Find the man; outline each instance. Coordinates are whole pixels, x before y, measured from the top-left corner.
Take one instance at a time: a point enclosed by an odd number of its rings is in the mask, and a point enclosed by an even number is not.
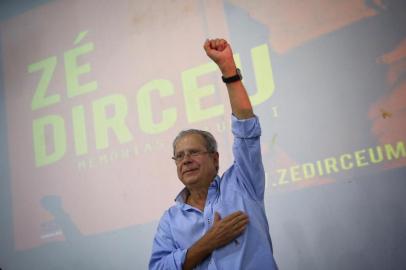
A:
[[[232,110],[232,130],[234,137],[233,151],[235,162],[220,178],[217,174],[219,165],[219,156],[215,140],[210,133],[198,130],[183,131],[174,139],[173,148],[178,177],[185,186],[175,200],[177,204],[166,211],[160,221],[154,240],[152,254],[149,265],[150,269],[224,269],[229,270],[242,269],[246,270],[277,269],[273,256],[272,245],[264,207],[264,190],[265,182],[259,140],[261,132],[259,122],[253,111],[248,95],[241,81],[242,77],[236,67],[230,45],[223,39],[206,40],[204,47],[207,55],[218,65],[227,88]]]

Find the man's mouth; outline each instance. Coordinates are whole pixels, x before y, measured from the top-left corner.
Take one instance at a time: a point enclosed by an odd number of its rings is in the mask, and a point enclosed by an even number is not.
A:
[[[183,174],[192,173],[198,170],[198,168],[191,168],[193,169],[188,169],[183,172]]]

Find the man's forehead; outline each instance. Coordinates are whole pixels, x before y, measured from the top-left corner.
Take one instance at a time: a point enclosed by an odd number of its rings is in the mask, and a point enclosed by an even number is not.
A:
[[[175,150],[178,151],[186,150],[190,149],[201,148],[206,148],[205,141],[202,135],[195,133],[190,133],[192,134],[187,134],[179,139],[176,144],[175,146]]]

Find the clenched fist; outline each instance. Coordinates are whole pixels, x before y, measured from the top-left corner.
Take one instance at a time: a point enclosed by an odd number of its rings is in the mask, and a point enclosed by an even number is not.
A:
[[[204,49],[209,57],[217,64],[221,71],[224,77],[228,77],[232,76],[236,74],[236,66],[233,57],[233,53],[231,47],[226,40],[222,39],[207,39],[204,44]]]

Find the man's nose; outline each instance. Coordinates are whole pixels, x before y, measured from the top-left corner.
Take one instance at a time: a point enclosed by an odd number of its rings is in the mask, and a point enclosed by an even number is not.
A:
[[[189,152],[185,152],[184,155],[183,159],[182,160],[182,164],[188,164],[192,162],[191,154]]]

